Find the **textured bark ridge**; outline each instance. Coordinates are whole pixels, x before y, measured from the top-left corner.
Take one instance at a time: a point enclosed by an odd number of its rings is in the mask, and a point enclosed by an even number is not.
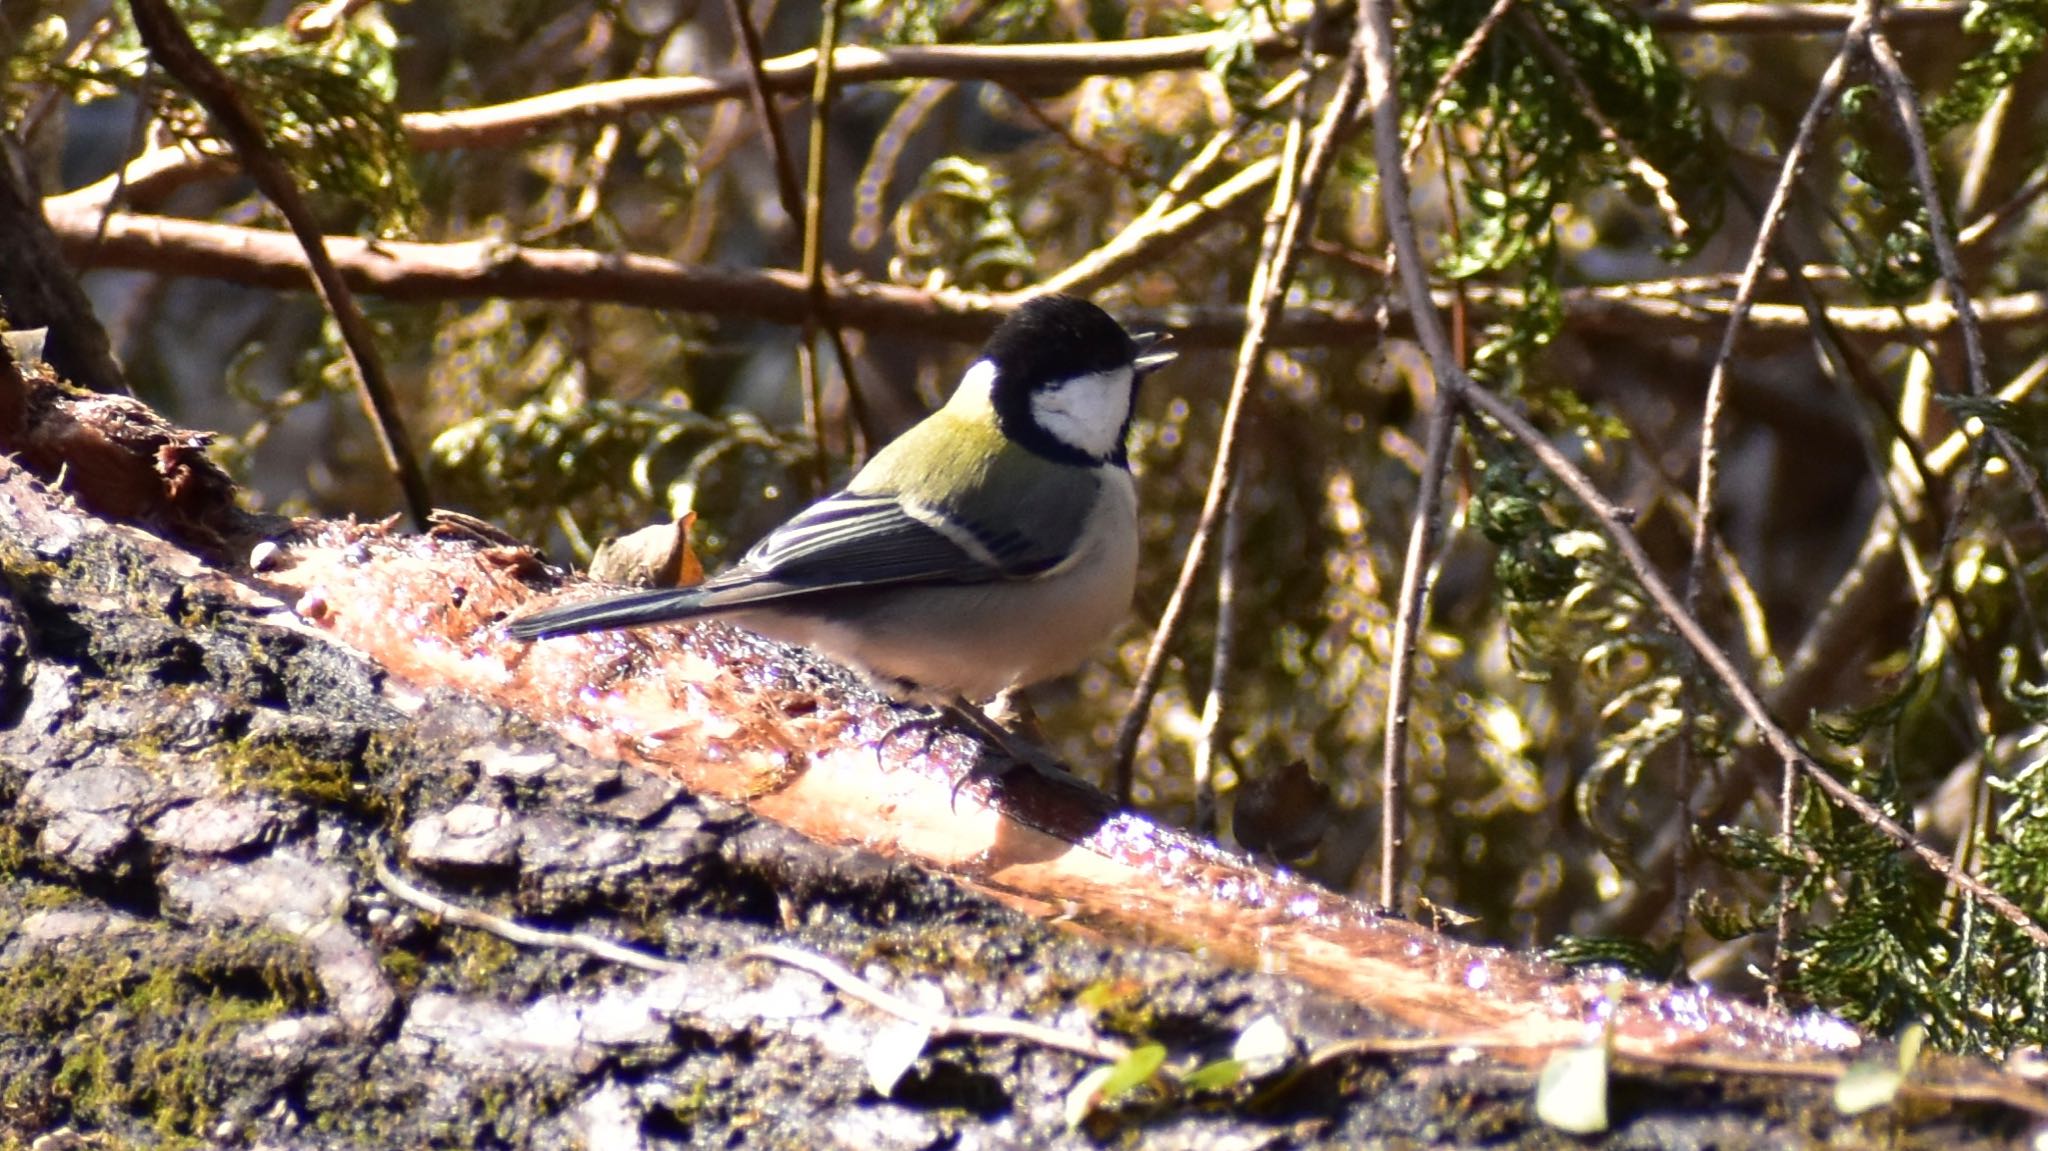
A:
[[[1532,1109],[1535,1061],[1610,1026],[1620,1061],[1611,1144],[1759,1146],[1905,1132],[1915,1141],[1992,1146],[2024,1129],[2037,1102],[2025,1087],[1972,1064],[1940,1064],[1914,1108],[1849,1120],[1828,1104],[1827,1069],[1881,1052],[1835,1022],[1777,1016],[1658,985],[1576,979],[1530,958],[1462,945],[1369,912],[1107,807],[1078,785],[1034,777],[969,788],[951,809],[950,781],[980,750],[963,735],[890,737],[892,708],[792,651],[711,629],[514,648],[491,627],[545,581],[529,554],[468,539],[400,537],[375,527],[252,520],[223,502],[91,507],[94,480],[33,454],[42,417],[8,423],[0,473],[0,1146],[70,1127],[133,1145],[559,1147],[1092,1145],[1106,1135],[1162,1146],[1347,1146],[1402,1140],[1554,1146]],[[875,1084],[876,1056],[905,1025],[802,971],[748,956],[766,943],[827,955],[884,989],[947,1014],[995,1013],[1111,1040],[1163,1043],[1177,1069],[1220,1057],[1253,1020],[1272,1015],[1297,1052],[1270,1076],[1197,1096],[1150,1088],[1070,1129],[1065,1100],[1091,1061],[1026,1039],[959,1035],[933,1040],[886,1093]],[[658,972],[460,925],[405,893],[413,889],[526,926],[625,944],[670,961]],[[0,411],[86,414],[32,374],[38,409],[0,378]],[[157,446],[129,460],[164,477],[190,461]]]

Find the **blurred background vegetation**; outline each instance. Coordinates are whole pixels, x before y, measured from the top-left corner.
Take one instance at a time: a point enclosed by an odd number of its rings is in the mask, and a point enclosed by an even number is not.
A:
[[[707,565],[731,557],[943,397],[1004,304],[1121,239],[1177,230],[1078,287],[1133,326],[1175,329],[1183,356],[1143,396],[1133,455],[1144,503],[1144,580],[1130,624],[1090,667],[1037,701],[1060,751],[1097,782],[1203,502],[1278,155],[1330,97],[1352,29],[1345,5],[1084,0],[838,0],[838,44],[868,49],[1209,38],[1179,64],[925,68],[839,85],[815,172],[809,74],[774,97],[800,199],[792,205],[745,83],[654,111],[589,86],[635,77],[745,77],[748,55],[727,2],[187,3],[174,6],[266,118],[331,234],[452,245],[473,263],[544,251],[593,254],[586,277],[521,295],[416,286],[403,267],[365,297],[440,505],[470,511],[579,564],[602,538],[693,509]],[[2038,746],[2048,710],[2039,601],[2048,533],[2026,486],[2042,465],[2044,84],[2042,0],[1886,5],[1886,29],[1924,103],[1942,200],[1985,331],[1990,398],[1975,399],[1904,134],[1866,57],[1852,59],[1800,179],[1728,374],[1702,619],[1817,759],[2026,908],[2048,918],[2048,790]],[[1948,1045],[1999,1051],[2048,1039],[2048,956],[1850,815],[1797,787],[1693,662],[1582,510],[1491,424],[1462,422],[1414,701],[1403,899],[1481,939],[1569,947],[1842,1011],[1884,1030],[1921,1019]],[[1688,565],[1704,395],[1769,189],[1849,23],[1846,5],[1648,7],[1617,0],[1434,0],[1400,10],[1401,95],[1417,136],[1414,200],[1433,279],[1476,378],[1515,399],[1606,491],[1674,582]],[[1341,889],[1377,892],[1378,783],[1391,639],[1434,389],[1391,286],[1368,127],[1360,114],[1321,198],[1245,430],[1246,472],[1222,559],[1232,589],[1226,683],[1215,704],[1214,820]],[[254,504],[295,513],[381,517],[399,504],[315,299],[232,263],[93,246],[103,212],[275,228],[245,180],[203,163],[111,195],[110,173],[147,148],[219,153],[196,106],[151,79],[123,7],[95,0],[8,0],[0,15],[1,111],[18,160],[42,190],[137,392],[183,424],[211,429]],[[801,269],[811,196],[837,311],[878,285],[899,289],[843,326],[853,385],[819,326],[817,403],[807,404],[792,316],[738,290],[690,311],[647,308],[610,259],[631,252],[691,269]],[[1183,824],[1213,818],[1192,777],[1217,664],[1217,579],[1202,579],[1138,751],[1136,803]],[[482,108],[553,93],[580,109],[534,129],[427,138],[419,113]],[[821,5],[761,0],[743,6],[773,75],[820,41]]]

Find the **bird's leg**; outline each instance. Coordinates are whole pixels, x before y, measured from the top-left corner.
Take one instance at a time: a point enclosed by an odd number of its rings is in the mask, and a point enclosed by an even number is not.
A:
[[[878,756],[891,743],[913,730],[921,730],[925,736],[919,754],[928,754],[937,738],[949,725],[965,727],[987,744],[993,744],[1000,755],[1014,764],[1025,764],[1044,770],[1054,770],[1059,766],[1049,755],[1030,741],[1005,727],[996,719],[962,697],[925,702],[917,706],[923,713],[896,722],[875,744]],[[978,767],[968,777],[981,773]]]
[[[986,717],[997,724],[1014,739],[1022,739],[1041,747],[1046,746],[1047,739],[1025,689],[1015,687],[1003,690],[982,710]]]
[[[1000,777],[1020,764],[1048,774],[1064,774],[1064,768],[1040,744],[1006,727],[994,717],[964,697],[926,701],[929,712],[896,722],[875,744],[878,758],[889,744],[915,728],[925,732],[923,753],[929,753],[931,746],[948,722],[967,729],[998,753],[994,758],[978,758],[973,767],[959,775],[952,788],[955,806],[960,790],[974,779]],[[1016,707],[1015,698],[1008,693],[998,699],[998,706]],[[1026,719],[1035,728],[1035,718],[1025,712]]]
[[[1046,774],[1061,775],[1065,769],[1042,747],[1010,731],[979,707],[960,696],[939,704],[942,711],[973,731],[1010,761],[990,770],[982,759],[956,780],[953,789],[953,798],[956,806],[959,792],[968,783],[978,778],[1001,777],[1017,766],[1027,766]]]
[[[924,734],[923,745],[917,754],[928,755],[949,716],[944,708],[934,705],[925,705],[917,709],[924,713],[896,722],[876,741],[875,750],[879,762],[887,746],[911,730],[922,730]]]
[[[1035,767],[1056,769],[1058,765],[1044,750],[1005,728],[985,711],[963,698],[956,697],[939,705],[941,711],[969,728],[1013,761]]]

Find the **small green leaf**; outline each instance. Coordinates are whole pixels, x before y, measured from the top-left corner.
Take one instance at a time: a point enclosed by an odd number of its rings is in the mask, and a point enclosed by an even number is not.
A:
[[[1901,1074],[1910,1073],[1917,1064],[1928,1036],[1928,1030],[1925,1024],[1917,1021],[1906,1027],[1899,1040],[1899,1047],[1897,1055],[1897,1064]]]
[[[1064,1105],[1064,1113],[1069,1129],[1076,1128],[1103,1105],[1112,1102],[1139,1086],[1153,1079],[1165,1062],[1167,1051],[1160,1044],[1147,1044],[1136,1048],[1116,1063],[1094,1069],[1083,1076],[1068,1093]]]
[[[1201,1065],[1181,1078],[1182,1087],[1191,1092],[1208,1092],[1223,1091],[1235,1086],[1250,1076],[1245,1065],[1235,1058],[1228,1058]]]
[[[1834,1103],[1837,1110],[1847,1116],[1857,1115],[1892,1103],[1905,1077],[1898,1068],[1877,1061],[1860,1061],[1850,1065],[1836,1082],[1834,1093]]]
[[[1142,1045],[1132,1050],[1124,1059],[1110,1067],[1110,1073],[1100,1085],[1100,1099],[1105,1102],[1111,1102],[1152,1079],[1164,1064],[1167,1054],[1165,1047],[1157,1043]]]

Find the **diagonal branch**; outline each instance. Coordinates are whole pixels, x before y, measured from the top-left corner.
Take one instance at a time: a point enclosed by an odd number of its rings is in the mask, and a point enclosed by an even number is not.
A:
[[[1045,281],[1038,290],[1049,292],[1088,293],[1123,276],[1149,261],[1179,249],[1199,234],[1247,206],[1269,186],[1279,170],[1279,159],[1269,156],[1252,162],[1234,175],[1180,207],[1156,216],[1142,216],[1119,234]]]
[[[1858,25],[1864,28],[1864,42],[1890,99],[1911,153],[1915,181],[1926,206],[1930,236],[1941,272],[1953,301],[1964,346],[1968,387],[1973,396],[1984,397],[1990,395],[1983,339],[1953,239],[1914,92],[1884,34],[1867,21]],[[2038,523],[2048,529],[2048,498],[2027,454],[2004,430],[1991,425],[1987,433],[2026,490]],[[1868,11],[1877,7],[1875,0],[1867,0],[1859,7]]]
[[[1133,691],[1133,698],[1118,734],[1113,769],[1114,793],[1121,803],[1130,803],[1135,752],[1164,668],[1165,657],[1185,617],[1193,587],[1205,563],[1238,469],[1239,441],[1252,384],[1259,373],[1269,332],[1281,314],[1304,235],[1313,228],[1311,216],[1334,160],[1341,131],[1356,107],[1361,81],[1355,55],[1347,58],[1340,82],[1313,131],[1298,181],[1282,177],[1276,198],[1286,205],[1272,244],[1254,277],[1251,296],[1256,303],[1244,333],[1219,437],[1218,452],[1196,530]]]
[[[1558,75],[1564,78],[1581,106],[1581,110],[1592,122],[1601,138],[1621,156],[1626,170],[1649,191],[1663,217],[1666,229],[1676,240],[1685,241],[1691,234],[1691,228],[1678,204],[1669,180],[1640,153],[1601,110],[1597,98],[1581,73],[1576,62],[1549,34],[1540,22],[1526,8],[1515,10],[1516,23]]]
[[[375,432],[387,465],[401,489],[411,516],[419,530],[427,530],[432,503],[423,473],[398,410],[397,401],[375,349],[374,338],[344,278],[328,252],[322,232],[284,165],[272,153],[263,129],[227,76],[199,49],[166,0],[130,0],[138,32],[154,60],[205,107],[255,183],[286,220],[312,272],[315,287],[338,327],[355,371],[358,394]]]
[[[1730,316],[1711,369],[1702,407],[1691,550],[1684,588],[1685,612],[1697,619],[1708,565],[1714,552],[1713,523],[1719,468],[1719,432],[1729,367],[1799,175],[1843,83],[1871,14],[1864,8],[1823,75],[1785,155],[1769,200],[1759,217],[1757,233],[1738,284]],[[1679,832],[1673,840],[1671,875],[1681,928],[1688,913],[1691,832],[1700,693],[1697,681],[1689,676],[1684,697],[1684,727],[1678,744],[1675,789],[1679,799]],[[1793,775],[1788,767],[1784,790],[1791,791]],[[1782,918],[1779,936],[1780,955],[1785,954]]]

